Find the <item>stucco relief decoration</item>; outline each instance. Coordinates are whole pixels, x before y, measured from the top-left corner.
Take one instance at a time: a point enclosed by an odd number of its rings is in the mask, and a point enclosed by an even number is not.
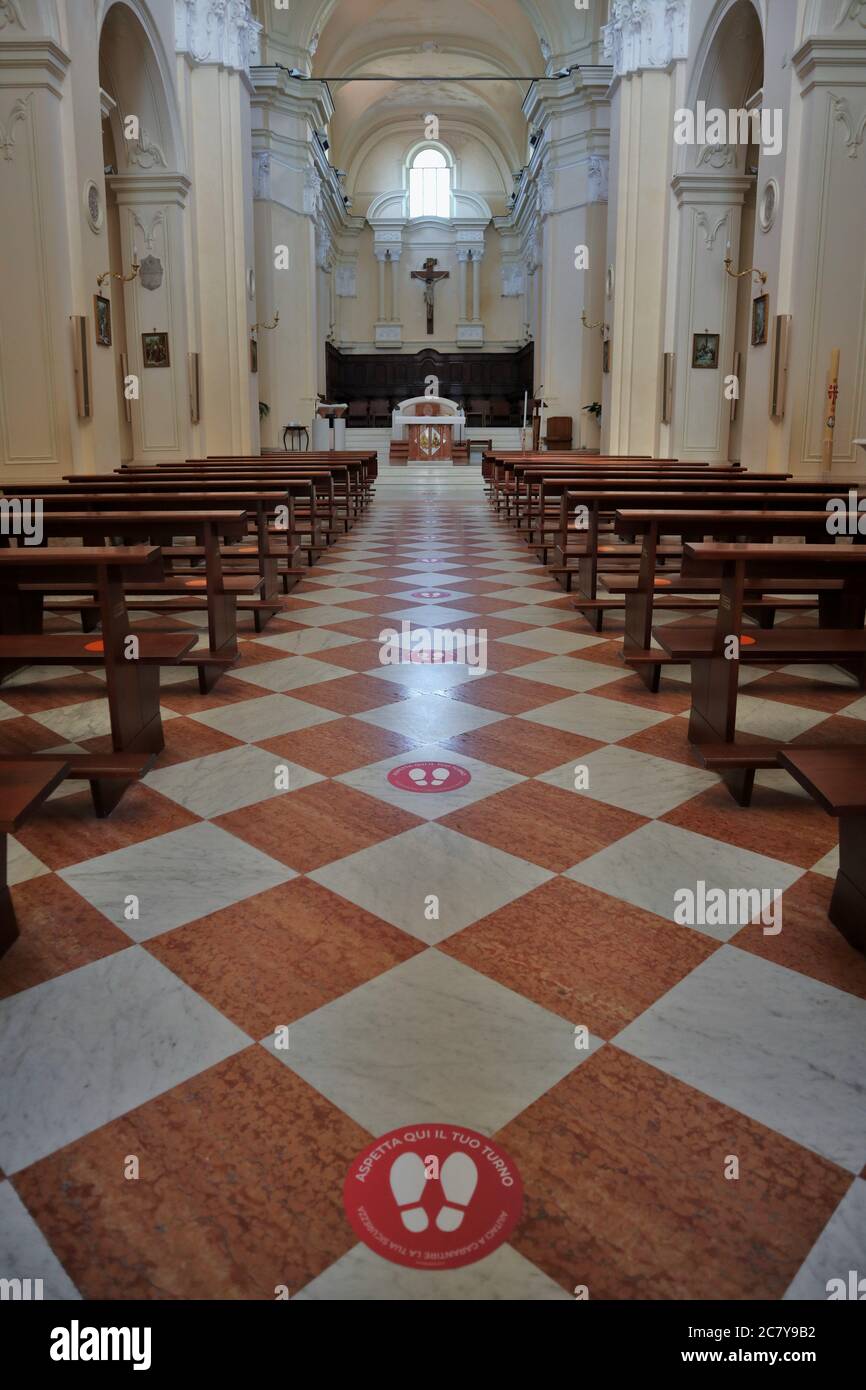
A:
[[[164,224],[164,215],[162,211],[157,211],[146,228],[137,215],[133,214],[134,226],[141,232],[147,252],[152,255],[154,248],[154,244],[157,232]]]
[[[844,0],[842,11],[835,27],[839,28],[846,22],[854,22],[859,23],[861,27],[866,28],[866,0]]]
[[[552,171],[546,163],[540,171],[538,182],[539,209],[542,217],[548,217],[554,208],[554,197],[555,177]]]
[[[609,194],[609,160],[601,156],[590,156],[587,168],[587,192],[588,202],[592,204],[607,203]]]
[[[25,97],[19,98],[13,103],[8,117],[5,122],[0,121],[0,148],[6,161],[12,161],[15,142],[15,129],[17,124],[26,120],[29,114],[33,93],[29,92]]]
[[[318,223],[316,227],[316,259],[318,267],[323,270],[328,271],[332,268],[333,243],[329,228],[324,223]]]
[[[139,281],[145,290],[154,291],[161,287],[164,274],[162,263],[156,255],[148,254],[140,263]]]
[[[138,140],[127,142],[127,157],[129,165],[134,165],[148,171],[156,167],[167,167],[167,160],[159,144],[151,138],[146,130],[142,125]]]
[[[721,170],[736,164],[736,149],[731,145],[710,144],[703,147],[696,161],[697,167],[708,166],[717,170]]]
[[[22,29],[26,29],[26,25],[21,11],[20,0],[0,0],[0,31],[15,24]]]
[[[522,265],[518,262],[503,262],[501,267],[502,279],[502,297],[520,297],[524,292],[524,275]]]
[[[175,0],[176,26],[176,50],[189,54],[197,64],[215,63],[236,70],[248,70],[252,56],[256,54],[261,26],[253,17],[248,0]]]
[[[842,125],[845,133],[847,150],[850,158],[857,159],[866,133],[866,111],[859,117],[854,114],[848,100],[830,92],[829,95],[832,106],[835,121]]]
[[[270,196],[271,154],[267,151],[259,151],[253,153],[253,193],[254,199],[268,201]]]
[[[335,286],[337,297],[346,298],[357,298],[357,266],[355,262],[343,262],[336,265],[336,282]]]
[[[314,168],[309,167],[305,170],[304,183],[304,211],[305,215],[316,218],[322,205],[322,180]]]
[[[663,68],[688,56],[688,0],[613,0],[610,21],[603,29],[605,58],[612,62],[615,78],[646,69]]]
[[[701,210],[695,212],[695,222],[702,230],[704,234],[704,244],[707,250],[712,250],[719,232],[728,222],[730,213],[726,212],[712,224],[706,212]]]

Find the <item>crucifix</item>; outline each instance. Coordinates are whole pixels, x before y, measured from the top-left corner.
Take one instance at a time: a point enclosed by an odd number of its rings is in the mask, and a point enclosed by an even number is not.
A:
[[[411,277],[425,283],[424,296],[427,314],[427,335],[434,335],[434,300],[435,286],[438,281],[450,277],[450,272],[438,271],[434,268],[440,263],[436,259],[427,258],[421,271],[412,272]]]

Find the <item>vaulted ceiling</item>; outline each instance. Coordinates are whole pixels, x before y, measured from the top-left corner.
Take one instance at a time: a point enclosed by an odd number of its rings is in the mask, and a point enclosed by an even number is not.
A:
[[[330,132],[333,161],[349,171],[360,152],[391,129],[402,128],[429,111],[443,124],[477,136],[494,155],[508,187],[510,173],[525,161],[527,133],[521,107],[530,79],[571,61],[591,60],[597,51],[599,18],[577,10],[570,0],[399,0],[293,0],[288,11],[275,11],[270,4],[259,3],[259,17],[264,23],[262,62],[280,61],[329,80],[336,109]],[[449,79],[422,83],[410,79],[419,77]]]

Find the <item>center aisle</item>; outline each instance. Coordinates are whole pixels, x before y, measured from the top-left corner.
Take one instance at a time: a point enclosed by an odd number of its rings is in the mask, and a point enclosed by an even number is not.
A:
[[[583,1284],[593,1298],[777,1298],[785,1294],[852,1182],[857,1079],[845,1071],[863,1020],[866,974],[825,928],[836,828],[808,799],[773,785],[747,814],[691,758],[687,740],[688,686],[669,678],[655,697],[620,665],[616,637],[592,634],[518,538],[491,515],[478,486],[383,486],[367,518],[314,568],[259,638],[247,632],[240,664],[209,696],[165,684],[167,752],[110,822],[38,820],[18,837],[38,866],[25,891],[53,917],[75,922],[79,951],[64,955],[46,925],[23,961],[15,1034],[30,1038],[39,1076],[52,1045],[55,1086],[33,1105],[26,1074],[20,1075],[14,1186],[84,1298],[265,1298],[281,1287],[300,1299],[430,1298],[567,1299]],[[449,1270],[409,1270],[360,1244],[343,1211],[343,1183],[351,1160],[389,1130],[420,1125],[465,1125],[499,1144],[523,1177],[525,1210],[513,1238],[480,1262]],[[776,884],[786,890],[784,934],[687,928],[673,923],[672,889],[712,874],[715,882]],[[821,737],[861,695],[841,688],[838,702],[800,677],[757,673],[745,702],[756,730],[768,705],[776,726]],[[466,660],[384,662],[406,625],[467,638]],[[32,713],[54,736],[89,741],[75,704]],[[742,1181],[723,1180],[728,1154],[740,1155]],[[856,1213],[823,1236],[843,1243]],[[123,1179],[127,1155],[139,1157],[139,1181]],[[810,1038],[821,1024],[820,1085]],[[127,894],[140,900],[140,917],[129,921]]]

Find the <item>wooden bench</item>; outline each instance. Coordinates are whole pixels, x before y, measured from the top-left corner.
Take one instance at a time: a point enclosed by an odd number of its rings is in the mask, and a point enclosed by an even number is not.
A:
[[[830,906],[830,919],[850,944],[860,951],[866,951],[866,748],[833,747],[818,749],[788,749],[779,754],[779,762],[828,814],[839,819],[840,866]]]
[[[834,664],[854,675],[862,689],[866,681],[866,546],[692,543],[685,545],[683,568],[685,578],[708,576],[719,584],[719,601],[715,624],[704,628],[655,628],[652,635],[674,661],[690,663],[692,675],[689,739],[706,768],[719,772],[734,797],[742,806],[750,803],[756,770],[774,765],[785,744],[753,746],[736,743],[736,722],[740,664]],[[744,632],[743,618],[748,593],[760,584],[771,590],[775,582],[793,579],[842,581],[836,588],[820,592],[821,627],[800,629],[788,624],[774,631]]]
[[[0,955],[4,954],[20,934],[8,881],[8,835],[14,834],[41,805],[66,776],[67,762],[56,759],[45,759],[38,763],[27,760],[0,762]]]
[[[54,555],[42,548],[0,548],[0,683],[14,672],[31,665],[103,666],[114,754],[104,755],[86,771],[79,766],[77,774],[89,777],[97,814],[106,815],[117,804],[128,782],[142,775],[165,745],[159,698],[159,667],[179,664],[195,645],[196,637],[190,634],[134,633],[130,627],[123,584],[136,574],[141,582],[159,581],[164,573],[158,547],[62,547]],[[43,595],[72,576],[94,589],[102,628],[101,636],[44,634],[41,630]],[[108,766],[110,772],[99,776],[99,768]]]

